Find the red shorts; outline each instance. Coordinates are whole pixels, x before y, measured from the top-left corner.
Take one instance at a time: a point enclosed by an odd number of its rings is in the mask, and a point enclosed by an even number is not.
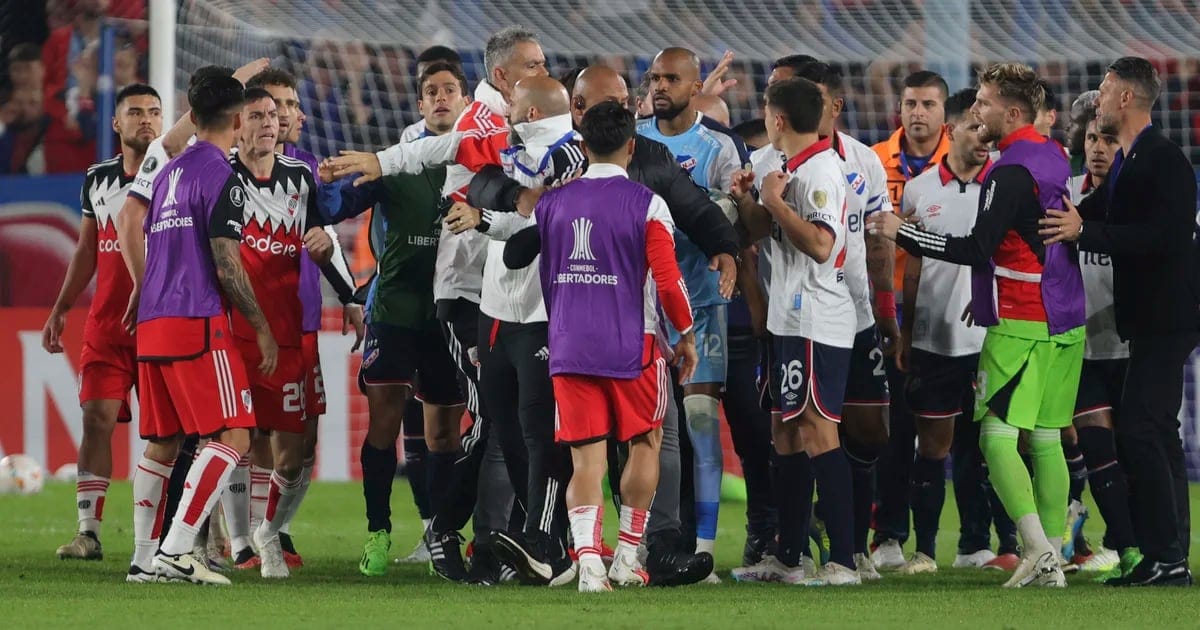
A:
[[[672,391],[666,362],[659,352],[652,336],[648,337],[642,363],[648,366],[634,380],[569,374],[553,375],[552,380],[557,406],[555,436],[558,442],[568,444],[584,444],[612,437],[623,443],[661,426]]]
[[[137,384],[137,374],[136,347],[132,345],[105,344],[101,342],[96,343],[85,341],[80,355],[80,382],[79,399],[81,404],[92,401],[103,400],[120,400],[122,404],[118,417],[118,422],[128,422],[133,418],[129,405],[129,393]]]
[[[305,373],[304,390],[306,394],[305,399],[305,415],[310,418],[326,414],[326,398],[322,375],[318,345],[318,332],[305,332],[302,337],[302,348]]]
[[[139,324],[139,354],[142,358],[138,366],[140,414],[140,434],[144,439],[167,438],[181,434],[215,436],[228,429],[256,427],[250,386],[245,367],[236,348],[225,316],[206,319],[173,318]],[[192,345],[199,341],[198,352],[186,355],[176,354],[180,338]]]
[[[300,347],[278,347],[276,370],[269,376],[262,375],[257,369],[262,357],[256,342],[239,338],[235,342],[247,369],[258,428],[264,431],[278,431],[296,433],[304,433],[305,368],[304,355]]]

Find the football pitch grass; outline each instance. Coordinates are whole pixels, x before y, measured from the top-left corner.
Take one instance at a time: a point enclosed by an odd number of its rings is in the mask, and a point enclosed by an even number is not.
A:
[[[1195,628],[1200,626],[1200,589],[1113,589],[1096,585],[1084,574],[1069,576],[1066,590],[1002,590],[1006,574],[950,568],[957,539],[957,516],[949,487],[939,540],[938,574],[907,577],[885,572],[883,581],[857,587],[816,589],[781,585],[734,584],[727,572],[741,561],[743,505],[723,505],[716,560],[724,584],[668,589],[627,589],[608,594],[582,595],[572,586],[552,589],[505,585],[489,588],[454,585],[429,575],[426,566],[392,565],[386,577],[366,578],[357,573],[357,562],[366,536],[360,485],[350,483],[315,483],[291,530],[306,563],[285,582],[264,582],[255,571],[234,573],[232,587],[205,587],[183,584],[125,584],[124,577],[131,551],[130,484],[114,483],[109,491],[102,537],[106,557],[100,562],[59,561],[53,554],[57,546],[68,541],[75,529],[74,485],[52,482],[36,496],[0,496],[0,628],[217,627],[289,628],[300,627],[418,627],[487,628],[520,627],[742,628],[774,627],[963,628]],[[392,557],[406,555],[418,538],[420,527],[404,480],[396,480]],[[1094,509],[1085,531],[1092,541],[1100,541],[1102,525]],[[606,509],[609,543],[615,543],[613,509]],[[1200,505],[1200,485],[1192,485],[1192,505]]]

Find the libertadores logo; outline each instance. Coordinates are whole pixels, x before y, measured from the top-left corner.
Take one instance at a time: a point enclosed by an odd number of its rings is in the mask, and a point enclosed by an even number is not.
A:
[[[569,260],[596,260],[591,248],[590,236],[594,224],[588,219],[583,216],[572,221],[572,226],[574,234],[574,243],[571,254],[569,256]]]

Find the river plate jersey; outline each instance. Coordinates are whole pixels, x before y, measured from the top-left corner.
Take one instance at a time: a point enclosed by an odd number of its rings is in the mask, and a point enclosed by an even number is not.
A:
[[[96,286],[84,332],[84,340],[94,343],[132,345],[135,341],[126,331],[122,321],[133,286],[118,245],[116,220],[135,176],[124,172],[122,156],[117,156],[89,167],[81,194],[82,216],[96,220],[97,226]]]

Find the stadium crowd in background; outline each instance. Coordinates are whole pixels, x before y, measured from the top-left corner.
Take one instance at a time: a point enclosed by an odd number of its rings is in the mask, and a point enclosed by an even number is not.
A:
[[[137,82],[137,35],[124,39],[113,125],[123,154],[86,168],[83,237],[43,336],[46,351],[60,352],[64,316],[94,272],[101,286],[89,316],[80,396],[86,426],[78,487],[79,533],[57,551],[59,558],[97,559],[111,454],[104,448],[136,382],[145,451],[133,478],[135,551],[126,581],[228,584],[232,566],[283,579],[304,562],[288,529],[308,490],[323,393],[315,336],[322,273],[345,306],[345,328],[366,337],[359,387],[372,404],[361,456],[368,537],[358,561],[362,575],[381,576],[391,563],[391,496],[400,434],[425,535],[409,557],[448,581],[487,585],[509,580],[597,592],[625,586],[750,582],[845,586],[939,570],[935,552],[949,457],[960,519],[955,567],[1002,571],[1008,587],[1064,587],[1067,573],[1084,572],[1110,586],[1189,585],[1190,517],[1177,419],[1185,361],[1200,328],[1194,213],[1196,183],[1185,153],[1150,124],[1164,82],[1150,60],[1127,56],[1104,66],[1098,95],[1056,94],[1056,80],[1018,62],[979,66],[976,88],[951,93],[943,76],[916,66],[844,69],[798,53],[754,68],[729,53],[708,73],[692,48],[667,47],[652,58],[637,84],[620,69],[578,59],[558,81],[534,31],[512,26],[487,36],[476,82],[459,52],[323,43],[236,69],[205,66],[189,77],[186,114],[164,125],[156,91]],[[94,162],[96,33],[107,2],[80,0],[41,48],[17,45],[7,56],[14,124],[0,138],[26,169],[39,150],[48,172]],[[721,477],[720,422],[728,421],[750,494],[741,567],[713,566]],[[332,225],[371,207],[378,212],[375,273],[357,296]],[[894,75],[895,124],[857,126],[862,82]],[[1082,538],[1087,485],[1108,528],[1101,545]],[[601,536],[606,475],[620,526],[615,551]],[[461,532],[473,514],[476,536],[466,557]],[[1157,200],[1152,213],[1135,211],[1142,197]],[[472,423],[458,434],[464,407]]]

